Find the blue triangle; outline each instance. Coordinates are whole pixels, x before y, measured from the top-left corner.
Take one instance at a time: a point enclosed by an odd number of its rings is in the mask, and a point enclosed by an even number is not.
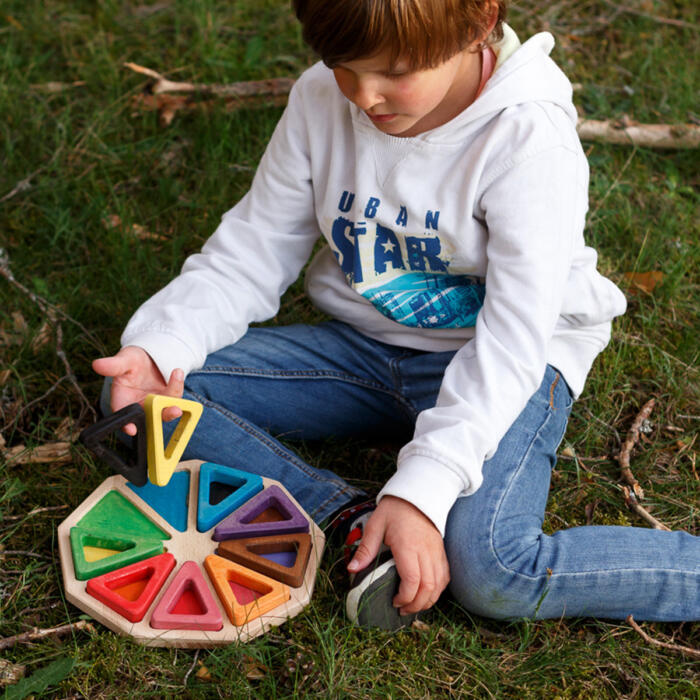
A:
[[[171,525],[178,531],[183,532],[187,531],[189,485],[190,481],[190,471],[184,470],[174,473],[167,485],[162,487],[149,482],[142,486],[135,486],[131,483],[127,484],[136,494],[157,512]]]
[[[198,497],[197,528],[200,532],[206,532],[264,488],[261,476],[213,463],[203,463],[200,468]],[[220,484],[233,488],[232,492],[216,503],[212,503],[212,484]]]

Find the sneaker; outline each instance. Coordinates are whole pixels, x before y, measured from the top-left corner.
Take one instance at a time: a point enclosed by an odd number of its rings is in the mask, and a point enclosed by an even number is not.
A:
[[[346,598],[346,614],[353,623],[366,628],[378,628],[386,630],[396,630],[409,624],[418,617],[419,613],[400,615],[398,609],[391,603],[398,590],[400,581],[390,549],[384,544],[374,562],[350,577],[350,589]],[[374,509],[373,503],[371,508],[365,509],[352,521],[345,543],[345,559],[348,564],[361,540],[364,526]]]

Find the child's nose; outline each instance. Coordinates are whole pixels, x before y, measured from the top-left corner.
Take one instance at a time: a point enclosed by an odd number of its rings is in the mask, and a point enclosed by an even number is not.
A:
[[[379,104],[385,101],[377,81],[372,78],[361,77],[357,79],[353,96],[353,101],[361,110],[366,111]]]

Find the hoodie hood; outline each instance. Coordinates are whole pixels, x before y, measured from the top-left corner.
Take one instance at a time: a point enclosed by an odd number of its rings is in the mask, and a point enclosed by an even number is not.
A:
[[[478,98],[466,109],[447,123],[412,138],[396,137],[379,132],[362,110],[349,103],[354,122],[375,132],[379,138],[409,142],[452,143],[462,140],[467,134],[505,109],[526,103],[541,102],[551,102],[563,109],[575,126],[577,117],[572,101],[572,89],[570,81],[549,56],[554,46],[554,37],[548,32],[538,33],[521,45],[513,29],[504,24],[504,38],[492,46],[497,56],[496,68]]]

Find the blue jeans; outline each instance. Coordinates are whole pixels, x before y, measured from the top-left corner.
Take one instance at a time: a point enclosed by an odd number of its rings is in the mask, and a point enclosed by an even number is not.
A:
[[[601,526],[577,527],[546,536],[541,529],[557,448],[564,435],[572,401],[568,387],[555,369],[548,366],[542,384],[501,441],[495,455],[483,465],[484,483],[474,495],[458,499],[450,512],[444,539],[451,572],[451,593],[467,610],[492,618],[591,616],[621,619],[631,613],[639,620],[700,620],[700,539],[683,532],[665,532],[645,528]],[[185,458],[208,460],[280,480],[318,523],[361,492],[327,469],[314,469],[274,437],[311,440],[325,437],[376,434],[409,440],[418,412],[434,405],[445,369],[454,352],[426,353],[376,342],[335,321],[314,326],[265,327],[251,329],[239,342],[209,355],[203,368],[187,375],[184,395],[205,405],[202,417],[185,452]]]

